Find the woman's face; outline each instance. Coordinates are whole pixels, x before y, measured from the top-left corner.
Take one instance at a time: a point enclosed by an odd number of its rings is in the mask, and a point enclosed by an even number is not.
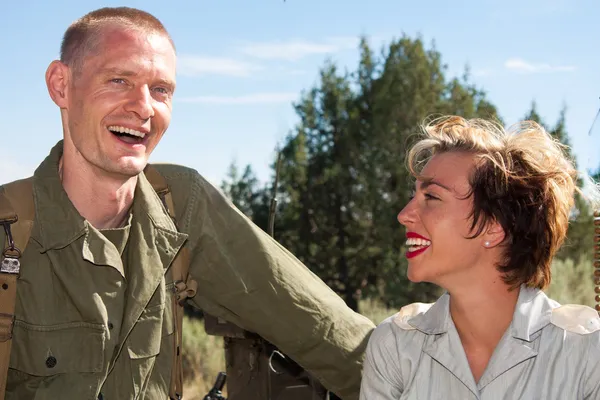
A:
[[[398,215],[399,222],[406,227],[408,268],[408,278],[414,282],[430,282],[445,288],[459,283],[463,284],[477,278],[483,267],[489,269],[489,252],[485,242],[491,240],[485,229],[482,234],[473,239],[467,238],[473,234],[471,213],[473,205],[469,177],[475,165],[474,155],[460,152],[447,152],[433,156],[422,171],[422,178],[416,181],[415,196]],[[488,272],[495,272],[493,268]]]

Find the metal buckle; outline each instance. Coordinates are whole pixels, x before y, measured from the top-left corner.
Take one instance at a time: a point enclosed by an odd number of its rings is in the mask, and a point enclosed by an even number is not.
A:
[[[20,270],[20,263],[19,259],[22,255],[21,250],[16,247],[14,241],[10,227],[12,223],[16,222],[17,218],[9,220],[4,220],[0,222],[3,226],[7,237],[8,242],[8,246],[2,252],[2,260],[0,266],[0,272],[3,273],[15,274],[19,274]]]

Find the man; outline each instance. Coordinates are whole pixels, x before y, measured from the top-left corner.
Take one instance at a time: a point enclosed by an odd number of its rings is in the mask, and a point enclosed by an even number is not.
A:
[[[176,283],[169,269],[174,258],[184,250],[189,256],[189,276],[198,286],[189,298],[191,304],[264,337],[317,377],[326,387],[344,399],[358,399],[363,354],[373,323],[346,307],[342,300],[293,256],[241,214],[223,195],[192,169],[169,164],[156,167],[168,183],[176,211],[175,225],[144,172],[147,160],[169,126],[175,88],[176,54],[173,42],[162,24],[154,16],[132,8],[104,8],[90,13],[73,23],[64,35],[60,58],[47,68],[46,81],[50,96],[60,109],[64,136],[33,174],[35,217],[30,239],[21,259],[6,399],[166,399],[169,392],[174,340],[171,301]],[[3,244],[8,242],[7,235],[0,235]]]

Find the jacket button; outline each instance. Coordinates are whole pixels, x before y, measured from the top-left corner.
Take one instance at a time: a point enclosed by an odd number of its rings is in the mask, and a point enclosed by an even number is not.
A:
[[[111,330],[114,328],[114,327],[113,323],[109,321],[108,324],[108,329]]]
[[[97,400],[98,399],[99,400],[103,400],[103,395],[104,394],[100,393],[99,392]]]
[[[57,359],[53,356],[50,356],[46,359],[45,363],[48,368],[54,368],[57,363]]]

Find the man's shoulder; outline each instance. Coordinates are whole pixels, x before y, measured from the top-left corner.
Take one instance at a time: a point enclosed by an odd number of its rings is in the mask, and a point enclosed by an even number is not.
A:
[[[178,164],[168,163],[153,163],[149,165],[155,169],[166,181],[169,186],[174,190],[183,189],[191,190],[193,187],[210,188],[215,187],[210,182],[199,173],[196,169]]]
[[[150,163],[149,165],[159,172],[163,176],[168,180],[179,179],[193,179],[197,176],[201,175],[193,168],[177,164],[169,163]]]
[[[26,184],[30,184],[33,180],[33,176],[28,176],[23,178],[17,179],[11,181],[0,183],[0,190],[4,191],[6,187],[10,188],[21,185]]]
[[[5,183],[0,185],[0,217],[4,218],[9,214],[15,213],[19,215],[19,219],[32,219],[34,212],[33,187],[33,177],[29,177],[20,179]]]
[[[154,168],[166,181],[177,203],[182,199],[193,197],[199,197],[205,200],[209,198],[223,200],[227,201],[226,197],[220,189],[199,173],[196,169],[178,164],[168,163],[153,163],[149,165]]]

